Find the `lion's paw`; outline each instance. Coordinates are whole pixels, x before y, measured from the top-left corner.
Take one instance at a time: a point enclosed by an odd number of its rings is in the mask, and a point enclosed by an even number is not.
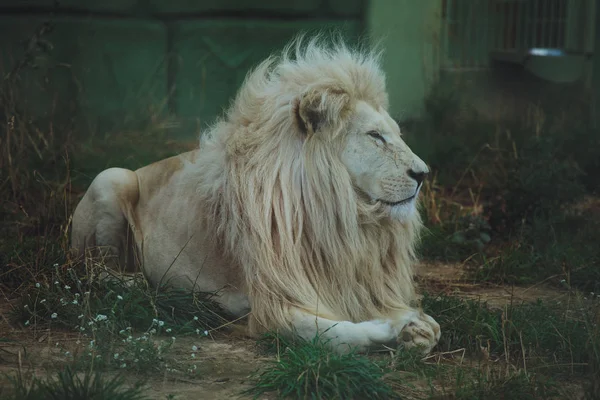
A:
[[[440,325],[430,316],[422,312],[420,312],[410,319],[408,323],[403,327],[398,338],[400,343],[406,348],[420,348],[425,355],[431,352],[431,351],[437,344],[441,336],[441,332]]]

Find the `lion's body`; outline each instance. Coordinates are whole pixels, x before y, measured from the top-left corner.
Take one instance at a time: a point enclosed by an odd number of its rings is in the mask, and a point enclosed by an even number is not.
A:
[[[374,55],[354,53],[342,46],[328,50],[311,41],[303,52],[297,48],[294,61],[285,52],[280,60],[267,60],[248,76],[225,119],[219,122],[202,138],[199,149],[146,166],[136,171],[112,168],[98,175],[79,205],[73,217],[73,247],[81,251],[93,245],[107,248],[124,265],[138,264],[152,284],[167,283],[202,291],[220,291],[219,302],[236,316],[251,311],[251,329],[280,329],[309,338],[320,332],[337,344],[345,343],[363,348],[395,340],[401,330],[408,344],[424,344],[428,352],[439,339],[439,325],[411,305],[416,299],[413,280],[414,245],[421,224],[414,205],[426,167],[400,139],[398,128],[386,113],[387,101],[383,76]],[[371,136],[364,140],[361,131],[367,129]]]

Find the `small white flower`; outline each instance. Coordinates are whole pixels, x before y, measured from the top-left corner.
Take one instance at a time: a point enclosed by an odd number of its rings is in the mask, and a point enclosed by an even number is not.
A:
[[[70,290],[72,288],[70,286],[66,285],[63,287],[67,290]]]
[[[118,359],[119,355],[119,353],[115,353],[114,355],[114,359]]]
[[[139,361],[140,360],[136,358],[135,360],[134,358],[134,363],[138,363]]]
[[[193,344],[192,349],[194,352],[199,350],[198,349],[198,348],[195,344],[194,346]]]
[[[195,358],[196,354],[195,356],[195,353],[191,353],[191,357],[194,358]]]
[[[117,295],[117,299],[119,300],[123,300],[123,297],[121,295]]]
[[[51,316],[52,320],[53,319],[57,318],[57,313],[52,313]]]
[[[207,337],[209,333],[206,329],[204,332],[205,337],[206,335]]]
[[[73,294],[76,296],[74,297],[78,297],[76,298],[80,297],[80,294],[78,293]]]
[[[121,364],[120,368],[123,368],[121,369],[126,368],[126,363],[122,363],[124,364]]]
[[[29,322],[31,321],[27,320],[24,325],[27,326],[31,323]]]
[[[69,350],[68,352],[67,350],[65,353],[65,356],[69,356],[70,354]]]
[[[40,304],[42,304],[46,302],[46,299],[42,299],[40,302]]]
[[[35,284],[36,288],[40,288],[41,287],[40,283],[37,283]]]
[[[154,328],[150,330],[150,334],[155,334],[156,332],[156,328],[155,330]]]
[[[76,299],[75,298],[72,302],[72,304],[77,305],[78,304],[78,300]]]
[[[95,342],[95,340],[91,340],[89,346],[92,347],[94,346]]]
[[[172,341],[175,342],[176,338],[175,337],[171,337]]]
[[[158,321],[158,325],[161,327],[164,326],[164,321]]]
[[[193,319],[195,320],[193,321],[198,321],[198,317],[196,316],[195,315]]]
[[[173,330],[171,328],[167,328],[166,331],[166,333],[169,333]]]
[[[60,265],[57,263],[56,263],[52,266],[57,267]]]
[[[200,330],[198,329],[196,329],[196,333],[199,335],[200,334]]]
[[[54,284],[56,285],[60,285],[60,282],[59,281],[55,281]]]
[[[28,309],[30,307],[26,304],[24,307],[24,309]]]
[[[107,316],[102,314],[98,314],[95,319],[97,321],[103,321],[107,320],[108,317]]]
[[[76,318],[81,319],[85,316],[82,314],[81,314]]]

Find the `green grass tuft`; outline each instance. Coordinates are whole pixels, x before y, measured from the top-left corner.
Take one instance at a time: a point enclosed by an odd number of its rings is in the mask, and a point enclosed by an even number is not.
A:
[[[301,399],[387,399],[398,398],[390,386],[383,380],[387,370],[368,358],[360,356],[353,352],[341,355],[334,352],[321,340],[317,338],[309,342],[300,340],[290,341],[272,335],[267,337],[267,347],[277,346],[280,350],[276,360],[254,376],[253,387],[244,394],[254,395],[256,399],[265,393],[274,392],[281,398],[291,397]]]
[[[107,379],[100,371],[91,372],[89,369],[79,372],[67,366],[65,369],[60,371],[53,377],[42,379],[35,377],[27,379],[19,372],[15,377],[8,377],[11,385],[7,393],[0,393],[5,400],[143,400],[149,398],[143,394],[142,384],[138,382],[132,387],[126,387],[123,376],[119,375]]]

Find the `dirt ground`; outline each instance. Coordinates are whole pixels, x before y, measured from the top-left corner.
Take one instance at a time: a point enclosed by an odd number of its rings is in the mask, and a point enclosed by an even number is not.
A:
[[[255,341],[240,333],[243,327],[237,327],[233,333],[198,340],[192,337],[177,338],[176,342],[169,352],[169,358],[179,361],[179,367],[196,364],[197,368],[195,375],[191,377],[184,374],[168,374],[152,377],[147,383],[147,394],[153,399],[167,399],[169,395],[175,395],[174,399],[224,399],[241,398],[240,393],[249,387],[249,376],[273,358],[259,353]],[[10,323],[8,317],[11,305],[7,303],[0,305],[0,373],[14,374],[20,369],[24,371],[35,370],[36,374],[43,375],[45,371],[54,371],[58,365],[68,361],[64,354],[66,348],[74,355],[84,344],[78,343],[78,336],[71,332],[27,329],[25,330]],[[478,286],[467,283],[463,280],[463,270],[459,264],[452,265],[432,263],[423,263],[419,269],[419,283],[420,287],[434,293],[443,293],[484,300],[494,307],[502,307],[510,302],[533,301],[537,299],[559,299],[566,295],[545,285],[526,287]],[[193,361],[190,356],[193,345],[198,347]],[[138,378],[133,374],[127,374],[132,383]],[[266,399],[275,397],[261,397]]]

